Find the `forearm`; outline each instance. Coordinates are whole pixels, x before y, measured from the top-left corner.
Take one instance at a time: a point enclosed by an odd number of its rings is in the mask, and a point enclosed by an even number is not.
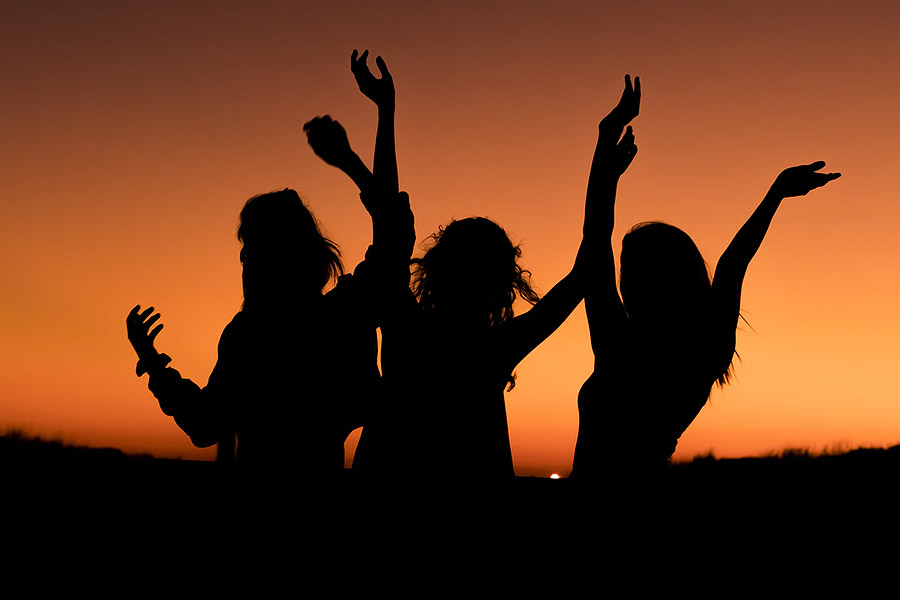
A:
[[[720,259],[716,274],[717,278],[721,267],[739,273],[741,277],[758,250],[784,197],[771,188],[757,208],[737,233]]]
[[[583,236],[598,239],[612,238],[615,221],[615,204],[619,177],[603,171],[603,167],[594,167],[592,171],[586,194]]]
[[[371,191],[374,182],[373,175],[362,161],[359,156],[354,153],[337,167],[343,172],[353,181],[361,193],[367,194]]]
[[[614,163],[616,146],[624,126],[609,123],[609,115],[600,123],[597,143],[593,154],[586,194],[584,236],[611,237],[614,225],[614,214],[616,193],[621,171]]]
[[[378,106],[378,120],[373,165],[373,174],[381,191],[386,194],[394,195],[399,192],[398,166],[396,153],[394,105],[392,101]]]
[[[512,361],[510,368],[514,367],[557,329],[580,303],[584,296],[580,278],[574,268],[536,303],[534,307],[526,313],[513,319],[509,329],[510,357]]]

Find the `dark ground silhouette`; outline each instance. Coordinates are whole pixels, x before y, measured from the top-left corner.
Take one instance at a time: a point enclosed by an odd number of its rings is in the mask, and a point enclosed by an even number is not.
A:
[[[712,455],[700,455],[690,461],[670,464],[654,482],[644,484],[662,494],[677,493],[701,496],[705,490],[717,489],[716,503],[720,503],[724,491],[755,496],[775,495],[782,498],[787,494],[813,495],[822,492],[819,502],[826,503],[832,498],[891,490],[898,486],[897,474],[900,470],[900,444],[887,448],[859,448],[839,453],[818,454],[801,449],[757,457],[717,458]],[[129,455],[119,449],[86,447],[15,433],[0,437],[0,480],[10,496],[36,490],[53,490],[64,493],[82,492],[93,485],[97,491],[113,487],[177,490],[183,488],[203,489],[240,480],[240,474],[210,461],[158,458],[148,454]],[[519,476],[507,488],[525,500],[541,497],[572,499],[582,492],[593,497],[595,490],[571,480]],[[350,469],[345,469],[342,485],[349,490],[386,490],[390,487],[358,480]],[[477,487],[460,478],[445,478],[440,485],[442,489]],[[627,491],[607,489],[599,492],[608,500],[617,495],[628,496]],[[284,473],[280,475],[285,487],[303,474]]]
[[[720,459],[705,457],[668,467],[658,482],[630,487],[581,487],[576,480],[520,477],[492,486],[450,479],[405,485],[378,485],[348,477],[317,487],[293,470],[277,480],[254,481],[249,486],[234,472],[212,462],[129,456],[117,450],[80,448],[18,436],[0,438],[0,488],[3,492],[5,540],[20,551],[20,562],[45,565],[57,560],[88,574],[144,555],[142,568],[161,569],[159,577],[187,571],[207,584],[231,586],[241,573],[265,574],[254,586],[282,576],[296,581],[297,573],[332,586],[390,584],[433,590],[436,581],[459,585],[479,579],[501,585],[562,585],[560,578],[624,577],[643,590],[670,590],[675,577],[689,577],[708,584],[737,569],[739,586],[770,581],[783,587],[785,574],[806,584],[829,581],[831,563],[841,574],[882,546],[896,518],[900,445],[885,449],[864,449],[818,457],[800,452],[764,458]],[[110,561],[98,565],[96,556],[106,556]]]

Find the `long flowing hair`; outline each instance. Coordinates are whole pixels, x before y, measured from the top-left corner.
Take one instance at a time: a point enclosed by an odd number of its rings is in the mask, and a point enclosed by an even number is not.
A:
[[[663,322],[679,330],[683,336],[689,338],[688,343],[706,344],[709,337],[705,335],[713,325],[712,284],[707,264],[693,240],[681,229],[662,222],[646,222],[635,225],[623,238],[620,265],[620,290],[625,310],[633,321],[655,327],[661,327]],[[733,360],[726,365],[710,365],[717,372],[716,381],[721,387],[731,379]]]

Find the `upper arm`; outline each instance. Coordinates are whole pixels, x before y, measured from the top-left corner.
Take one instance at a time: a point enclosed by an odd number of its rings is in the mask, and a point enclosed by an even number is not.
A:
[[[748,265],[746,261],[737,260],[735,256],[726,251],[722,256],[717,264],[711,288],[711,301],[715,322],[724,327],[728,326],[735,329],[740,312],[740,305],[743,283]]]

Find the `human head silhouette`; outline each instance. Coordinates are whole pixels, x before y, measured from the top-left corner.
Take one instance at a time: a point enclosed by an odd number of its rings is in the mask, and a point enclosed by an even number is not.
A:
[[[343,269],[337,245],[322,235],[315,218],[293,189],[284,190],[258,195],[248,200],[241,211],[237,237],[243,244],[240,255],[243,268],[243,283],[245,306],[267,305],[292,302],[320,294],[331,278],[343,274]]]
[[[521,256],[521,248],[511,242],[505,231],[491,220],[479,216],[453,221],[432,236],[434,242],[422,258],[413,260],[413,289],[422,307],[455,319],[473,320],[476,325],[494,325],[504,322],[513,316],[512,305],[517,295],[533,304],[540,298],[530,285],[530,273],[519,266],[518,260]]]
[[[707,266],[699,250],[691,238],[679,228],[660,222],[649,222],[635,225],[623,239],[620,266],[620,289],[624,306],[630,318],[642,325],[671,328],[681,325],[691,327],[696,325],[695,316],[706,313],[711,285]]]

